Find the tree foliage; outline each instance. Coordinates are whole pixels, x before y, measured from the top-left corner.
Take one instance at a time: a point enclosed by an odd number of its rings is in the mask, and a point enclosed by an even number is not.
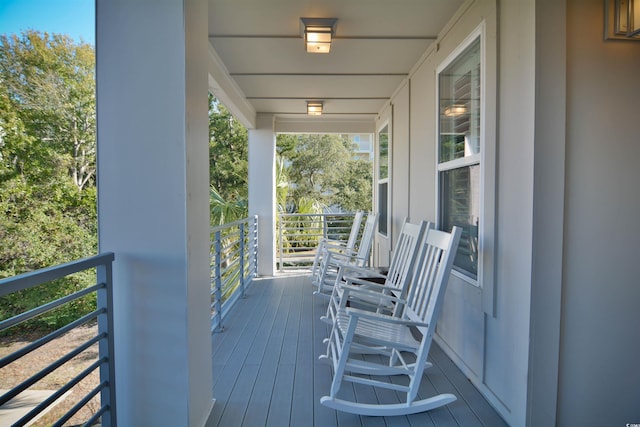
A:
[[[332,182],[333,190],[333,195],[332,202],[340,207],[345,211],[355,212],[359,210],[368,211],[372,209],[372,165],[370,161],[355,158],[348,161],[345,168],[340,176],[335,176]]]
[[[248,130],[214,97],[209,94],[209,153],[211,224],[215,226],[241,219],[248,215]]]
[[[209,99],[210,171],[210,183],[222,197],[228,200],[246,200],[248,192],[248,131],[216,98],[210,95]]]
[[[44,166],[39,172],[54,172],[52,176],[39,176],[45,179],[57,176],[59,168],[65,169],[74,184],[81,190],[95,181],[95,58],[93,46],[86,44],[75,44],[68,36],[27,31],[21,35],[0,35],[0,78],[5,89],[8,103],[37,145],[38,166]],[[20,165],[25,166],[25,157],[13,159]]]
[[[7,277],[95,254],[97,246],[95,171],[95,109],[94,50],[90,45],[74,43],[66,36],[27,31],[21,35],[0,36],[0,277]],[[84,287],[95,279],[87,272],[58,282],[8,296],[0,303],[0,318],[5,318]],[[35,326],[59,326],[92,309],[96,302],[91,298],[85,298],[39,318]]]
[[[283,134],[277,136],[277,153],[285,159],[284,163],[288,165],[287,172],[291,182],[287,204],[295,211],[298,207],[298,201],[304,198],[316,200],[322,205],[338,207],[345,211],[370,210],[372,194],[371,188],[372,166],[370,162],[354,157],[354,145],[346,135],[322,134],[299,134],[293,135]]]

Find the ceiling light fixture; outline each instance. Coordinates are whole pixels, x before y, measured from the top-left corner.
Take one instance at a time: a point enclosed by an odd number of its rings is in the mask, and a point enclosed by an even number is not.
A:
[[[605,0],[605,39],[610,40],[640,40],[640,0]]]
[[[307,101],[307,114],[313,116],[317,116],[322,115],[323,105],[323,101]]]
[[[444,108],[444,115],[447,117],[457,117],[463,115],[467,113],[467,110],[466,105],[462,104],[453,104]]]
[[[335,35],[335,31],[337,19],[333,18],[300,18],[301,24],[301,30],[305,43],[305,48],[308,53],[329,53],[330,51],[332,39]]]

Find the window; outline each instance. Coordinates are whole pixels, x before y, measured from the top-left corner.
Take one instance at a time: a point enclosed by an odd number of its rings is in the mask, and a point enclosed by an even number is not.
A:
[[[389,134],[388,125],[386,125],[378,132],[378,171],[377,175],[378,183],[378,212],[379,216],[378,229],[378,233],[388,236],[389,222],[388,200],[389,196],[388,188],[389,184]]]
[[[441,229],[450,231],[454,225],[461,227],[463,231],[454,263],[454,270],[477,282],[478,277],[479,235],[481,204],[481,152],[482,148],[481,83],[481,45],[479,35],[440,70],[438,76],[438,222]]]

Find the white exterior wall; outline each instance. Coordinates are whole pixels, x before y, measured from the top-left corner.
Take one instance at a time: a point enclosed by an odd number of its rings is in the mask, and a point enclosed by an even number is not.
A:
[[[635,163],[640,153],[636,103],[640,92],[640,42],[603,42],[603,1],[597,0],[560,2],[548,0],[523,0],[499,3],[499,63],[497,137],[495,280],[494,313],[473,313],[478,302],[456,277],[451,280],[439,329],[439,342],[511,425],[624,425],[640,418],[640,373],[638,358],[640,339],[637,318],[640,289],[635,266],[640,223],[638,219],[640,170]],[[484,17],[490,16],[493,1],[467,2],[453,23],[410,75],[409,142],[394,138],[396,152],[399,144],[409,144],[411,219],[436,219],[435,128],[436,67]],[[400,110],[394,109],[394,124],[405,120]]]
[[[123,426],[165,425],[182,426],[204,426],[212,406],[212,378],[210,322],[208,151],[207,82],[207,3],[197,0],[135,1],[109,0],[97,2],[97,82],[99,238],[100,251],[114,251],[114,305],[117,396],[117,423]]]
[[[407,80],[394,95],[392,103],[393,105],[392,148],[393,152],[391,158],[393,163],[391,169],[392,173],[391,184],[391,188],[393,204],[391,223],[392,225],[391,230],[392,234],[391,247],[394,248],[403,223],[404,218],[408,218],[415,223],[418,219],[409,218],[409,211],[410,167],[409,163],[410,157],[409,111],[410,95],[410,82]]]
[[[393,186],[394,191],[408,191],[410,205],[400,204],[401,209],[407,209],[412,220],[436,220],[436,68],[485,18],[495,30],[495,16],[499,17],[500,34],[498,38],[499,54],[499,116],[497,122],[496,162],[499,166],[496,176],[497,202],[496,206],[495,267],[495,288],[493,312],[483,299],[482,291],[453,276],[450,282],[438,331],[438,341],[511,426],[525,425],[526,416],[531,278],[533,203],[533,168],[535,85],[535,0],[500,2],[500,11],[496,16],[496,2],[492,0],[477,0],[465,4],[439,37],[438,46],[430,49],[410,75],[407,95],[400,89],[392,100],[394,107],[393,127],[406,122],[410,130],[408,140],[394,129],[394,155],[405,155],[409,166],[408,188]],[[394,192],[394,222],[399,221],[396,196]],[[399,109],[408,99],[409,111]]]
[[[639,327],[640,283],[638,272],[638,242],[640,238],[640,222],[637,215],[640,210],[640,168],[637,161],[640,156],[640,134],[638,126],[638,101],[640,94],[640,41],[603,41],[603,2],[598,0],[568,0],[567,5],[568,16],[567,39],[567,119],[564,269],[558,414],[557,425],[562,426],[591,425],[622,425],[639,422],[640,418],[640,333]]]

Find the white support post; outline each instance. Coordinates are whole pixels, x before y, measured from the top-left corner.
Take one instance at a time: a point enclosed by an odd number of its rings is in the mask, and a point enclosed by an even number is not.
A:
[[[265,276],[273,276],[275,271],[275,215],[276,209],[275,184],[275,145],[274,116],[269,114],[258,114],[256,121],[256,128],[249,130],[249,215],[258,215],[258,228],[259,232],[258,243],[258,275]]]
[[[207,95],[208,2],[200,0],[97,0],[96,7],[99,239],[100,251],[114,251],[116,260],[113,266],[117,424],[124,426],[163,425],[170,426],[204,426],[212,410],[212,356],[210,328],[208,138]]]

